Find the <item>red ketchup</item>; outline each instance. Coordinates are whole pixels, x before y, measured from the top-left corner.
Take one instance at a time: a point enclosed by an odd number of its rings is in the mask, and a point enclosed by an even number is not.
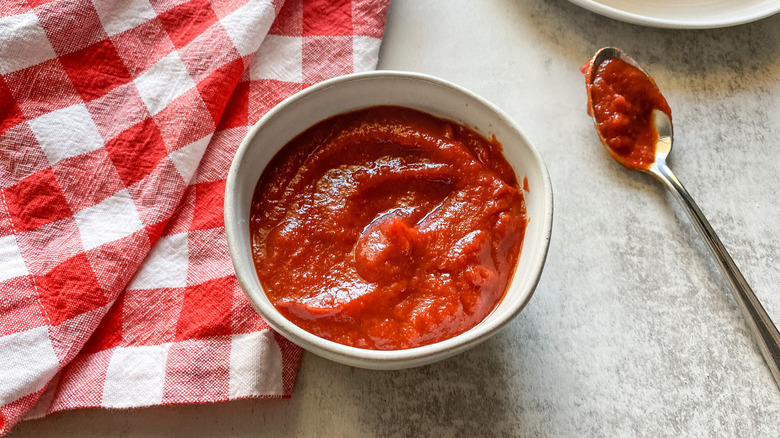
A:
[[[655,147],[659,137],[652,118],[652,111],[657,108],[671,117],[671,110],[652,78],[648,76],[639,69],[621,59],[612,57],[602,62],[593,74],[594,78],[586,78],[590,101],[589,109],[592,107],[597,129],[613,158],[630,169],[648,169],[655,160]],[[583,70],[590,66],[587,63]]]
[[[289,142],[268,164],[256,187],[251,208],[250,228],[253,256],[258,277],[270,301],[286,318],[311,333],[339,343],[367,349],[405,349],[432,343],[458,335],[482,321],[500,302],[510,282],[521,249],[527,220],[524,199],[512,168],[503,156],[500,142],[486,139],[464,126],[407,108],[383,106],[342,114],[316,124]]]

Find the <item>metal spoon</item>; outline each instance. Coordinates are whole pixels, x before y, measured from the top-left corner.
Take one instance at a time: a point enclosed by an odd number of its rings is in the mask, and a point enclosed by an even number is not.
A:
[[[780,387],[780,333],[776,327],[707,220],[690,195],[666,164],[666,160],[672,148],[673,128],[671,118],[659,110],[653,110],[654,124],[659,136],[656,146],[655,162],[647,168],[642,170],[652,175],[664,184],[684,208],[694,225],[706,242],[707,246],[715,257],[722,272],[726,278],[733,294],[757,341],[761,351],[776,382]],[[617,48],[609,47],[600,49],[595,55],[588,72],[588,80],[592,83],[597,68],[604,61],[613,57],[618,58],[640,69],[643,73],[648,74],[632,58]],[[590,114],[595,115],[592,100],[589,95]],[[604,142],[604,138],[599,134],[600,139]]]

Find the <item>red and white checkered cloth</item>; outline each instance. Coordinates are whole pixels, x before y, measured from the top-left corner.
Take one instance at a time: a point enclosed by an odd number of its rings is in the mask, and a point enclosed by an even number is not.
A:
[[[0,434],[22,419],[73,408],[94,407],[120,408],[167,404],[221,401],[249,397],[283,397],[291,394],[301,350],[272,331],[250,306],[235,279],[226,244],[222,208],[225,179],[234,151],[249,127],[277,102],[308,85],[333,76],[375,68],[389,0],[3,0],[0,4]]]

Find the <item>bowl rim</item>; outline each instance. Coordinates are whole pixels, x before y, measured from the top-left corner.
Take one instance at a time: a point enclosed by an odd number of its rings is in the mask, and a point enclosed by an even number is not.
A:
[[[466,350],[487,339],[500,330],[522,310],[531,298],[539,282],[548,253],[552,230],[553,208],[553,193],[549,173],[542,157],[515,121],[494,104],[473,92],[451,82],[429,75],[411,72],[388,70],[377,70],[368,72],[348,74],[320,82],[302,90],[283,100],[268,111],[247,132],[235,153],[226,180],[224,203],[224,220],[229,252],[240,286],[254,308],[269,325],[283,336],[299,346],[316,354],[341,363],[364,368],[383,369],[397,369],[427,364],[453,355]],[[538,252],[529,269],[533,277],[522,292],[522,298],[499,319],[480,322],[474,327],[456,336],[435,343],[409,349],[393,350],[373,350],[350,346],[325,339],[306,331],[285,318],[270,302],[257,299],[253,294],[265,294],[261,287],[257,291],[247,275],[256,275],[254,265],[247,267],[239,264],[239,252],[246,250],[238,237],[239,227],[248,226],[248,222],[237,216],[237,201],[234,195],[238,181],[238,173],[254,139],[264,126],[274,121],[288,106],[334,87],[351,82],[390,78],[424,82],[435,86],[447,88],[477,102],[492,112],[521,137],[541,175],[541,187],[544,209],[542,219],[543,223]],[[301,133],[310,126],[301,128]]]

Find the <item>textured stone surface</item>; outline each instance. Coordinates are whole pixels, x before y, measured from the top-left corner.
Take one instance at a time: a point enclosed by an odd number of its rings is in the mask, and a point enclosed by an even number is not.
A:
[[[552,244],[542,281],[527,308],[499,335],[465,354],[432,366],[395,372],[372,372],[339,365],[305,354],[294,397],[289,400],[249,400],[209,406],[160,407],[133,411],[88,410],[64,413],[20,424],[10,436],[17,438],[39,436],[409,436],[726,436],[759,437],[777,436],[780,425],[780,394],[713,260],[673,198],[648,176],[623,170],[600,146],[585,111],[585,93],[578,69],[600,46],[615,45],[629,52],[653,74],[673,109],[677,137],[670,164],[701,207],[771,315],[780,322],[780,194],[780,16],[733,28],[701,31],[679,31],[644,28],[600,17],[562,0],[392,1],[379,68],[417,71],[439,76],[476,91],[505,110],[520,124],[547,162],[555,190],[555,214]]]

